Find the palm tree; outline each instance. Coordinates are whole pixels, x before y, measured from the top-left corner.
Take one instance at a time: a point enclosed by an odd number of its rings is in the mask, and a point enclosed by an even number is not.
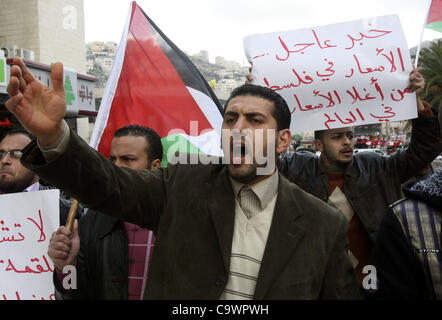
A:
[[[425,78],[426,82],[426,87],[424,92],[421,98],[426,101],[430,103],[432,106],[437,107],[442,111],[442,39],[438,39],[437,41],[432,42],[428,48],[422,49],[419,58],[418,65],[421,69],[422,74]]]

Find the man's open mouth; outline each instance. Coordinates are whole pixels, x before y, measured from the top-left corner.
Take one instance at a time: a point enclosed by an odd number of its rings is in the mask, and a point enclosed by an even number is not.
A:
[[[247,148],[244,142],[238,143],[233,143],[232,141],[231,146],[231,151],[230,149],[231,155],[231,159],[233,164],[240,164],[244,163],[245,158],[247,154]]]
[[[345,150],[341,150],[340,152],[345,155],[348,156],[353,155],[353,150],[351,149],[343,149]]]

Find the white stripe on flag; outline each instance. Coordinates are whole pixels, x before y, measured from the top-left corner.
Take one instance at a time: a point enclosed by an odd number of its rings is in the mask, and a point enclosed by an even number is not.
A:
[[[117,51],[107,83],[105,88],[97,117],[91,137],[89,145],[97,150],[100,141],[103,133],[107,125],[107,123],[115,93],[117,87],[125,56],[128,32],[129,29],[133,6],[131,4],[123,34],[119,45]]]
[[[186,87],[202,111],[214,130],[218,132],[219,136],[221,132],[222,123],[223,119],[216,105],[211,98],[202,92],[194,89],[190,87]]]
[[[212,131],[204,133],[198,136],[191,136],[181,133],[179,134],[186,139],[196,147],[207,155],[222,157],[223,153],[221,149],[221,138],[219,134],[216,130],[212,130]]]
[[[186,87],[207,119],[214,130],[201,134],[198,136],[190,136],[186,134],[179,134],[186,139],[207,155],[218,156],[222,156],[223,153],[220,147],[221,135],[221,131],[222,123],[223,119],[216,105],[211,98],[202,92],[198,90],[194,89],[190,87]]]

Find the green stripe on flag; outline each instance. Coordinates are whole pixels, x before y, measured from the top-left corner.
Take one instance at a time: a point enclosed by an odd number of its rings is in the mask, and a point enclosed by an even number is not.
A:
[[[172,155],[179,151],[181,153],[206,154],[198,148],[188,140],[179,134],[172,134],[161,139],[163,147],[163,152],[162,167],[167,167],[168,162],[167,155],[170,151]],[[173,148],[170,150],[168,149]]]
[[[434,22],[426,25],[426,29],[427,28],[440,32],[442,32],[442,21],[437,21],[439,22]]]

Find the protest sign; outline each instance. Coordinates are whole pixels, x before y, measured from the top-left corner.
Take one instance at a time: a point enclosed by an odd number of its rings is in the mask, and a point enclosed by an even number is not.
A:
[[[299,30],[255,35],[244,38],[244,46],[247,57],[252,66],[253,83],[268,87],[282,95],[287,102],[292,116],[291,131],[296,132],[335,128],[382,122],[403,120],[417,117],[416,96],[407,89],[409,74],[412,69],[407,43],[403,34],[399,19],[396,15],[392,15]]]
[[[51,235],[59,226],[59,189],[47,190],[0,195],[0,284],[0,300],[54,300],[54,289],[52,280],[54,268],[53,264],[47,254],[49,242]]]

